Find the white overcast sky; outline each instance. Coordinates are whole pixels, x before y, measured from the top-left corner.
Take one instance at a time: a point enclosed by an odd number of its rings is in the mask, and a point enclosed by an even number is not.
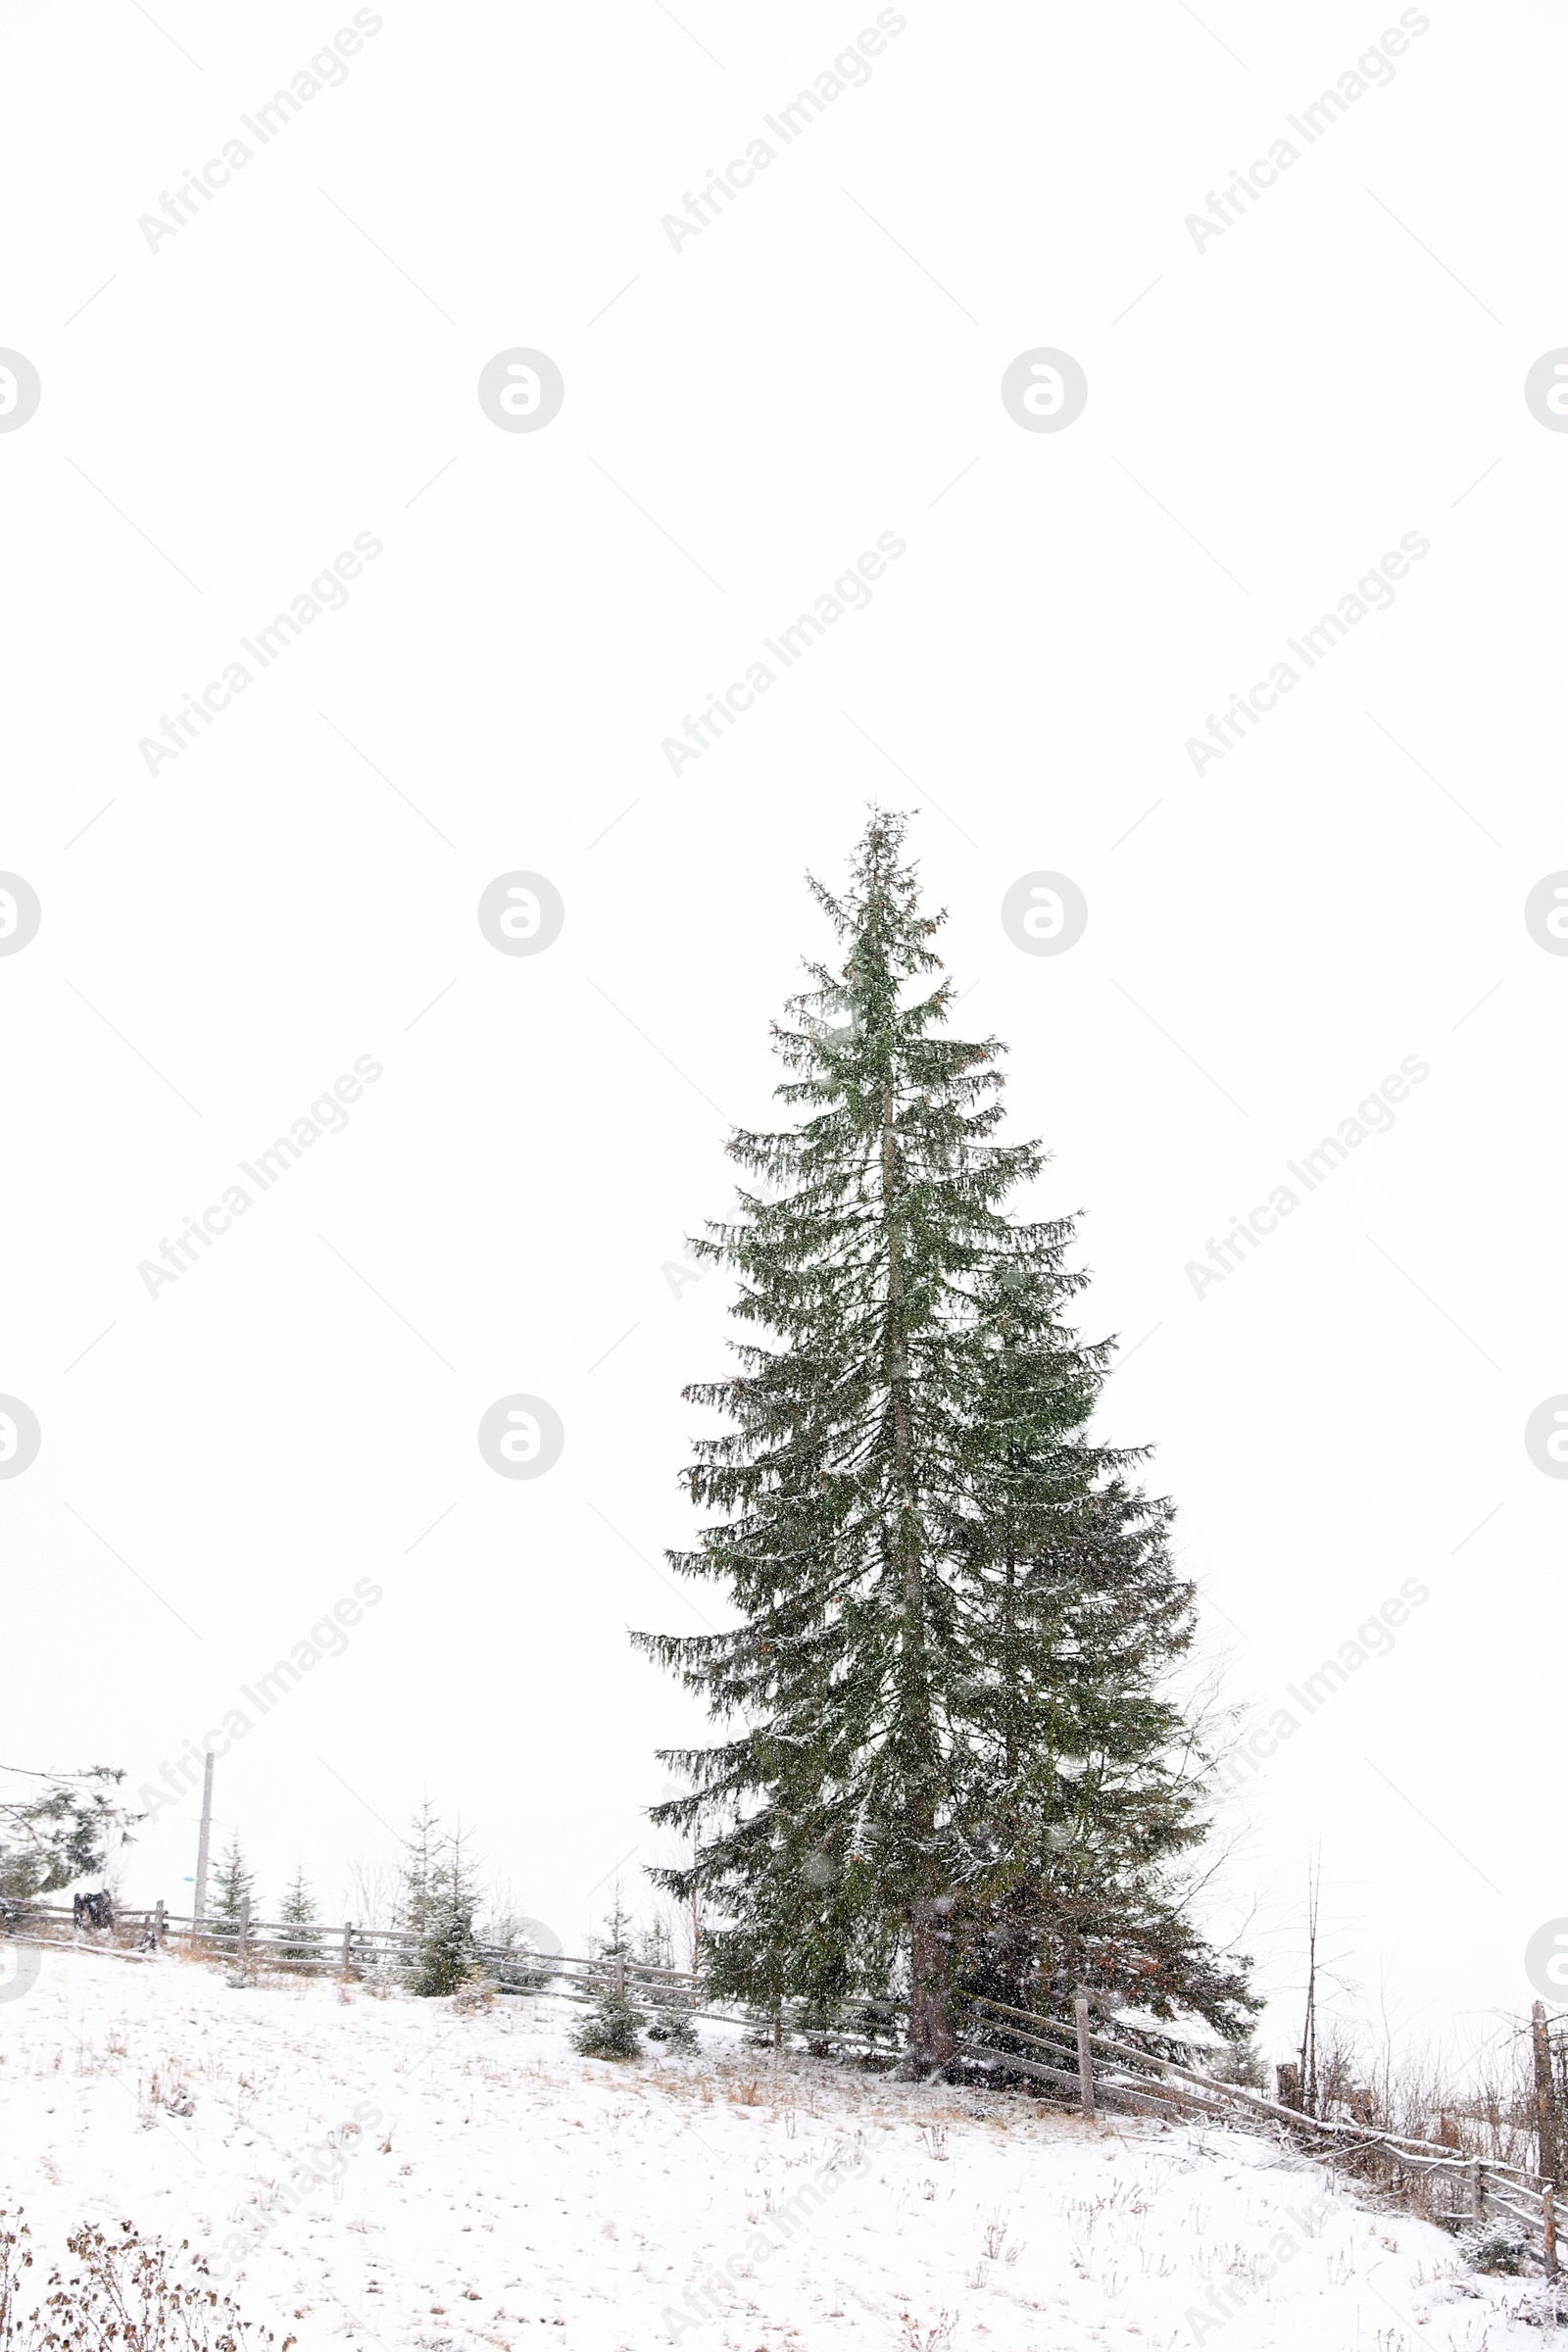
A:
[[[347,63],[264,144],[242,124],[356,22],[326,0],[236,12],[96,0],[6,13],[8,266],[0,342],[38,371],[37,413],[0,438],[7,669],[0,864],[38,894],[37,936],[0,962],[6,1080],[4,1392],[38,1417],[38,1458],[1,1486],[6,1763],[117,1762],[150,1780],[366,1578],[384,1597],[219,1768],[220,1838],[237,1823],[269,1905],[299,1859],[335,1912],[348,1860],[382,1852],[425,1792],[569,1944],[644,1859],[658,1746],[697,1728],[688,1701],[628,1648],[626,1627],[701,1625],[654,1563],[692,1527],[677,1482],[694,1423],[679,1389],[725,1363],[722,1281],[671,1283],[683,1237],[730,1201],[726,1124],[768,1116],[767,1023],[823,935],[802,876],[838,877],[873,796],[906,808],[969,1023],[1009,1043],[1008,1129],[1052,1150],[1035,1206],[1083,1210],[1084,1328],[1122,1337],[1102,1432],[1150,1443],[1234,1698],[1273,1708],[1411,1578],[1431,1596],[1251,1782],[1224,1896],[1284,1986],[1311,1850],[1344,1974],[1421,2031],[1528,2000],[1525,1938],[1568,1906],[1557,1807],[1566,1483],[1531,1463],[1525,1421],[1568,1385],[1561,1240],[1563,958],[1531,940],[1526,895],[1568,862],[1560,771],[1561,483],[1568,442],[1526,407],[1526,373],[1568,339],[1561,284],[1563,21],[1545,6],[984,5],[884,9],[882,49],[788,146],[765,124],[879,20],[853,1],[366,8]],[[885,534],[906,550],[717,745],[674,774],[661,747]],[[1408,1058],[1430,1073],[1239,1270],[1198,1296],[1186,1267]],[[137,1271],[363,1057],[383,1071],[287,1175],[156,1298]],[[521,1392],[561,1414],[562,1459],[536,1481],[496,1477],[475,1443],[481,1412]],[[1004,893],[1040,869],[1077,882],[1089,926],[1063,956],[1020,954],[1001,925]],[[556,886],[565,923],[541,956],[497,954],[475,916],[486,885],[520,868]],[[1004,368],[1041,347],[1079,363],[1088,405],[1061,432],[1021,430],[1000,397]],[[500,431],[476,395],[486,363],[521,347],[555,362],[565,397],[542,430]],[[184,1904],[195,1802],[151,1822],[127,1862],[126,1891]],[[1285,650],[1405,540],[1427,551],[1313,668]],[[267,669],[239,649],[361,539],[381,549]],[[1238,748],[1197,771],[1185,743],[1283,660],[1301,676]],[[237,658],[254,678],[178,758],[150,766],[139,744]],[[662,223],[759,137],[775,156],[697,236]],[[1283,138],[1298,155],[1214,236],[1186,223]],[[1310,143],[1289,124],[1393,31],[1360,95]],[[214,158],[216,190],[168,237],[139,224]]]

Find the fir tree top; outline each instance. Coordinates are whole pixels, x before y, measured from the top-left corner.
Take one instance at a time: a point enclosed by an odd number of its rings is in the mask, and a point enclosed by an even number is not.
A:
[[[318,1913],[316,1901],[305,1876],[303,1864],[298,1864],[294,1875],[282,1898],[277,1918],[281,1925],[297,1928],[311,1928],[318,1924]]]

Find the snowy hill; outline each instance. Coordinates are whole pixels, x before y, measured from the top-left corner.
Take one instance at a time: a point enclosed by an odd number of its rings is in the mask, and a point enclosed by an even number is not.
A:
[[[1485,2352],[1540,2340],[1523,2319],[1543,2290],[1525,2281],[1473,2278],[1436,2228],[1359,2207],[1318,2168],[1250,2136],[1126,2121],[1091,2128],[1024,2101],[886,2082],[748,2046],[739,2034],[710,2027],[702,2052],[619,2065],[578,2059],[565,2040],[572,2012],[557,2001],[513,2001],[474,2011],[301,1981],[239,1990],[198,1964],[45,1950],[37,1983],[0,2008],[0,2208],[22,2205],[46,2255],[82,2220],[120,2221],[201,2249],[248,2315],[311,2347],[340,2339],[428,2352],[558,2342],[567,2352],[640,2352],[671,2341],[725,2352],[837,2345],[1065,2352],[1123,2345],[1317,2352]]]

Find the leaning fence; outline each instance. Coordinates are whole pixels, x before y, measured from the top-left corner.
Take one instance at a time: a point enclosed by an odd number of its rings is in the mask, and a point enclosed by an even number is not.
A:
[[[1089,2001],[1079,1998],[1071,2024],[983,1999],[968,2000],[960,2048],[970,2063],[1003,2076],[1015,2075],[1072,2095],[1086,2118],[1105,2109],[1188,2122],[1206,2120],[1283,2134],[1338,2170],[1382,2187],[1442,2226],[1508,2237],[1553,2280],[1558,2274],[1554,2182],[1518,2165],[1465,2156],[1440,2144],[1305,2113],[1180,2061],[1173,2053],[1184,2046],[1165,2035],[1136,2029],[1118,2019],[1114,2033],[1095,2027]]]
[[[963,2001],[956,2056],[979,2079],[1037,2084],[1091,2119],[1105,2111],[1189,2123],[1206,2121],[1281,2135],[1364,2183],[1379,2186],[1448,2229],[1508,2235],[1553,2280],[1557,2276],[1555,2185],[1518,2165],[1464,2156],[1441,2144],[1306,2113],[1217,2077],[1200,2063],[1207,2053],[1173,2034],[1139,2027],[1078,1998],[1071,2020],[973,1996]],[[408,1929],[349,1924],[332,1928],[252,1918],[248,1903],[231,1919],[174,1914],[165,1907],[120,1911],[108,1931],[87,1926],[67,1907],[36,1902],[0,1907],[0,1935],[24,1944],[87,1943],[132,1956],[170,1950],[226,1966],[243,1979],[272,1971],[335,1977],[388,1987],[416,1982],[425,1950],[420,1935]],[[545,1950],[515,1938],[472,1943],[468,1957],[500,1993],[521,1996],[549,1993],[585,2003],[612,1992],[638,2008],[703,2019],[784,2040],[784,2021],[742,2006],[713,2004],[701,1976],[619,1953],[582,1956]],[[818,2046],[890,2042],[906,2010],[900,2001],[866,2003],[855,2027],[816,2034],[808,2027],[789,2029]]]

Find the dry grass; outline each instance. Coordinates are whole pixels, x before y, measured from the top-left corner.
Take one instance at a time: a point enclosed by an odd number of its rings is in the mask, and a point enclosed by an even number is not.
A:
[[[0,2212],[0,2352],[273,2352],[273,2334],[243,2319],[232,2301],[208,2284],[208,2266],[183,2243],[175,2252],[157,2240],[143,2240],[128,2222],[113,2236],[86,2225],[67,2238],[68,2268],[52,2265],[46,2288],[29,2277],[35,2266],[30,2230],[22,2215]],[[293,2352],[297,2339],[289,2334],[275,2352]]]

